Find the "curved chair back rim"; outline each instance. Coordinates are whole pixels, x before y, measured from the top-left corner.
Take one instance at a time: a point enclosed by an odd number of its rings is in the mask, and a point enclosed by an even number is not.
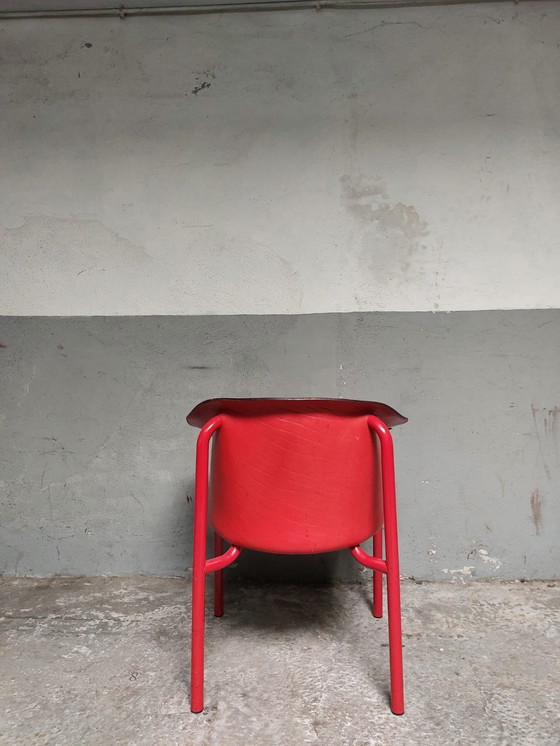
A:
[[[390,428],[406,423],[408,419],[391,407],[383,403],[370,401],[336,398],[213,398],[202,402],[195,406],[187,417],[187,421],[190,425],[201,428],[210,419],[220,414],[226,414],[244,417],[250,417],[289,413],[322,413],[335,415],[348,416],[374,415],[380,419]]]

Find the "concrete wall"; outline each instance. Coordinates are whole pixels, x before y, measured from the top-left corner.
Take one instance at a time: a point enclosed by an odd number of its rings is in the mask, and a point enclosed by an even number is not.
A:
[[[558,307],[560,216],[556,196],[560,190],[560,63],[557,49],[560,5],[534,2],[389,11],[311,12],[194,17],[3,22],[0,27],[3,68],[2,143],[4,188],[0,218],[5,266],[0,285],[0,313],[17,315],[256,314],[405,310],[410,311]]]
[[[411,419],[395,431],[403,574],[428,579],[483,577],[550,577],[558,574],[560,517],[559,399],[558,390],[560,310],[441,314],[385,313],[299,316],[113,318],[101,319],[4,319],[1,329],[3,371],[2,453],[5,460],[2,487],[1,567],[4,572],[26,574],[183,574],[189,568],[192,506],[184,497],[192,495],[195,431],[183,419],[194,403],[211,396],[343,396],[386,400]],[[359,571],[343,553],[302,560],[261,555],[244,557],[237,572],[302,578],[355,577]]]
[[[410,416],[410,424],[396,432],[404,573],[421,578],[544,577],[558,575],[558,427],[559,314],[559,299],[560,79],[559,4],[531,3],[392,10],[113,20],[24,21],[0,23],[2,66],[2,156],[0,214],[3,268],[0,278],[2,389],[2,467],[0,567],[7,573],[46,575],[56,573],[185,573],[189,565],[194,433],[183,424],[186,411],[202,398],[223,395],[348,396],[386,401]],[[237,571],[300,577],[355,577],[356,569],[341,555],[301,560],[245,557]]]

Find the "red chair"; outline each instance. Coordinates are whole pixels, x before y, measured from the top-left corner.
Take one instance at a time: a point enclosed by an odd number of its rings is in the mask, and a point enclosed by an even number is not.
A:
[[[205,599],[205,574],[214,573],[214,615],[223,616],[223,569],[234,561],[244,548],[267,552],[293,554],[325,552],[348,548],[359,563],[373,570],[373,616],[382,617],[383,574],[387,574],[387,593],[392,713],[404,713],[400,595],[393,447],[390,428],[408,420],[389,407],[381,403],[336,399],[213,399],[198,404],[187,417],[188,423],[202,429],[197,441],[196,464],[192,600],[191,712],[203,710]],[[214,558],[206,559],[207,505],[210,490],[210,524],[214,531]],[[373,535],[373,557],[359,545]],[[209,444],[214,434],[212,456],[209,473]],[[231,545],[224,553],[223,539]],[[385,536],[385,559],[383,555],[383,532]]]

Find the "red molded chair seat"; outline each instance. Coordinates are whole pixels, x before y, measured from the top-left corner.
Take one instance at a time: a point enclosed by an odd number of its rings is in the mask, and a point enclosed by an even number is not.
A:
[[[189,424],[203,428],[198,440],[195,497],[195,529],[193,575],[193,626],[191,708],[195,713],[203,709],[204,581],[206,572],[215,572],[215,614],[223,614],[222,569],[233,561],[243,548],[276,553],[314,553],[349,548],[358,561],[374,570],[374,616],[382,616],[382,573],[388,575],[389,621],[393,713],[403,714],[403,705],[398,560],[392,441],[389,429],[408,420],[385,404],[341,399],[212,399],[197,405],[187,417]],[[214,549],[217,557],[206,560],[207,496],[210,500],[209,521],[215,532]],[[374,556],[368,556],[359,544],[374,536]],[[386,560],[382,559],[382,527],[385,520]],[[208,455],[212,435],[214,439],[210,469]],[[223,538],[232,546],[223,554]]]

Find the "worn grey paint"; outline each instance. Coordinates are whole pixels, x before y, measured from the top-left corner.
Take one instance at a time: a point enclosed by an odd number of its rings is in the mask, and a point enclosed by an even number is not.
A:
[[[6,573],[39,575],[62,574],[182,574],[188,572],[192,511],[184,496],[192,495],[195,431],[185,425],[184,415],[198,400],[214,396],[340,396],[376,399],[390,403],[410,418],[409,424],[395,430],[403,573],[423,579],[557,576],[559,567],[560,491],[559,423],[560,311],[500,311],[445,314],[415,313],[241,317],[49,318],[4,318],[0,325],[2,376],[1,418],[2,488],[1,569]],[[354,577],[359,570],[341,554],[303,560],[249,554],[239,563],[238,572],[309,578]]]
[[[559,307],[560,157],[560,4],[547,2],[471,6],[181,17],[3,22],[0,29],[2,137],[0,249],[5,259],[0,281],[0,313],[10,315],[294,314],[319,312],[464,310]]]

